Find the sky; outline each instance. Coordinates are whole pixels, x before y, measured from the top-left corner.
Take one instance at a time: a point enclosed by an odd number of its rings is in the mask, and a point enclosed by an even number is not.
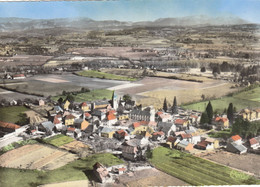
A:
[[[160,18],[175,17],[181,17],[199,15],[204,15],[213,17],[233,15],[254,23],[260,23],[260,0],[125,0],[103,1],[95,1],[65,1],[43,2],[0,2],[0,17],[15,17],[28,18],[41,19],[64,18],[87,17],[96,20],[104,20],[135,21],[152,21]]]

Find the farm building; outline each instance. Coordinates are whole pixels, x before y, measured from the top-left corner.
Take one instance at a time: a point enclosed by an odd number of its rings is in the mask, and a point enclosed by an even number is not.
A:
[[[17,74],[12,76],[14,80],[15,79],[25,79],[26,78],[24,74]]]
[[[227,146],[227,150],[231,152],[236,153],[242,154],[247,152],[247,148],[243,145],[241,144],[237,144],[234,142],[230,143],[228,143]]]
[[[91,104],[86,102],[84,102],[80,104],[80,106],[81,110],[85,112],[89,112],[91,109]]]
[[[54,124],[50,121],[46,121],[46,122],[41,123],[38,128],[39,128],[39,130],[46,132],[52,132],[54,128]]]
[[[109,138],[113,138],[113,134],[116,132],[114,130],[107,127],[103,127],[103,129],[101,131],[101,136],[104,137]]]
[[[181,140],[177,145],[177,149],[185,151],[189,151],[193,149],[193,144],[185,140]]]
[[[74,115],[70,114],[68,115],[66,115],[65,118],[65,125],[67,126],[75,124],[74,123],[74,121],[76,117]]]
[[[157,131],[163,131],[166,136],[170,136],[172,133],[176,132],[176,127],[173,123],[167,122],[159,122],[157,126]]]
[[[0,130],[1,134],[4,134],[13,132],[17,131],[15,130],[20,128],[20,126],[12,123],[9,123],[0,121]]]
[[[180,141],[181,140],[176,137],[170,136],[169,136],[166,141],[166,144],[169,145],[170,148],[172,148],[176,146]]]
[[[250,147],[253,149],[258,149],[260,146],[259,142],[256,138],[252,138],[248,141],[250,142]]]
[[[229,122],[228,118],[224,117],[217,117],[213,120],[213,124],[217,127],[216,128],[220,130],[223,129],[229,128]]]
[[[94,175],[98,178],[101,183],[109,182],[113,182],[112,178],[109,173],[108,171],[101,163],[97,162],[93,167],[93,171]]]

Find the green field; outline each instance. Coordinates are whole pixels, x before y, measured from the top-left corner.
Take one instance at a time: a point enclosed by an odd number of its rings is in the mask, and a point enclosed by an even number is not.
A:
[[[12,123],[17,123],[19,121],[23,120],[23,116],[19,115],[26,111],[28,111],[28,109],[26,107],[22,106],[12,106],[10,107],[6,107],[0,108],[0,121],[2,121]]]
[[[93,101],[97,100],[110,99],[112,98],[112,94],[113,92],[109,90],[103,89],[99,89],[95,90],[91,90],[90,92],[79,93],[75,95],[73,95],[75,99],[76,102]],[[53,101],[57,101],[60,97],[64,99],[67,97],[65,96],[53,96],[52,99]]]
[[[92,70],[87,70],[89,71],[83,71],[76,73],[79,75],[87,77],[96,78],[106,79],[117,80],[134,81],[138,80],[137,79],[124,76],[112,74],[110,73],[101,72]]]
[[[71,181],[82,180],[86,180],[91,178],[92,171],[92,166],[97,162],[99,162],[106,166],[110,166],[120,164],[124,162],[111,154],[106,153],[104,154],[98,154],[82,159],[74,161],[60,168],[50,171],[27,170],[23,169],[0,168],[0,187],[28,187],[32,186],[34,187],[42,184],[46,184],[60,182]]]
[[[205,185],[235,185],[260,184],[260,181],[248,175],[218,164],[196,157],[186,153],[183,153],[179,151],[166,148],[162,147],[157,147],[159,148],[154,149],[152,153],[152,157],[150,160],[153,165],[160,170],[165,172],[186,182],[192,185],[200,186]]]
[[[233,103],[233,106],[236,107],[237,111],[248,107],[251,108],[255,108],[260,107],[260,87],[257,87],[257,88],[239,93],[232,96],[228,96],[213,100],[211,100],[211,103],[213,107],[213,110],[219,112],[217,113],[222,113],[226,107],[227,110],[229,103]],[[183,108],[188,109],[196,110],[201,112],[205,111],[205,109],[208,103],[208,101],[202,101],[204,102],[200,102],[192,104],[184,105]]]
[[[225,129],[225,130],[213,132],[208,133],[209,137],[216,138],[220,138],[229,139],[227,138],[231,137],[232,134],[231,129]]]
[[[68,136],[62,135],[64,134],[59,134],[43,140],[46,143],[53,145],[57,147],[59,147],[65,144],[67,144],[73,141],[74,141],[74,139]]]
[[[12,143],[8,145],[1,148],[0,153],[1,154],[14,149],[28,144],[34,144],[38,142],[35,140],[30,139],[28,140],[24,140]]]

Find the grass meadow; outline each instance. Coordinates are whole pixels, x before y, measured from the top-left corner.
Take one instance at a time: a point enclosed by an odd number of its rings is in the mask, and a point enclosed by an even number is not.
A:
[[[79,75],[92,78],[97,78],[106,79],[117,80],[132,81],[136,81],[136,79],[134,78],[127,77],[125,76],[117,75],[109,73],[102,72],[91,70],[86,70],[88,71],[83,71],[76,73]]]
[[[93,101],[97,100],[110,99],[112,98],[112,93],[114,92],[106,89],[97,89],[95,90],[90,90],[90,92],[78,93],[74,95],[73,95],[75,99],[76,102]],[[66,99],[66,96],[60,95],[56,96],[54,96],[53,95],[52,100],[57,101],[60,97],[64,99]]]
[[[21,120],[23,120],[23,116],[21,115],[19,115],[26,111],[28,111],[28,109],[26,107],[22,106],[11,106],[9,107],[4,107],[0,108],[0,121],[2,121],[12,123],[16,123]]]
[[[111,154],[105,153],[103,154],[96,154],[82,159],[76,160],[60,168],[50,171],[46,171],[30,170],[20,169],[6,168],[0,167],[0,186],[3,187],[34,187],[39,185],[60,182],[71,181],[82,180],[86,180],[91,179],[93,166],[97,162],[99,162],[106,166],[110,166],[124,163],[124,162]]]
[[[260,107],[260,87],[258,87],[251,90],[241,92],[232,96],[227,96],[217,99],[211,100],[211,103],[214,111],[216,111],[219,113],[223,112],[224,110],[228,108],[229,103],[233,103],[233,106],[236,107],[237,111],[238,111],[245,108],[255,108]],[[192,104],[184,105],[183,107],[187,109],[191,109],[203,112],[205,109],[207,105],[208,101],[202,101],[204,102],[200,102]]]
[[[65,144],[67,144],[73,141],[74,141],[74,139],[68,136],[62,135],[64,134],[59,134],[43,140],[46,143],[53,145],[57,147],[59,147]]]

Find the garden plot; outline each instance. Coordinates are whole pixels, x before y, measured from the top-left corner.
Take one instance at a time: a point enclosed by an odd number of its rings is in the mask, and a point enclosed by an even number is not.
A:
[[[60,148],[67,149],[65,150],[70,151],[76,153],[82,157],[85,157],[91,153],[91,150],[89,148],[89,146],[88,146],[83,143],[79,141],[75,141],[77,140],[73,141],[67,144],[60,146]]]
[[[76,155],[67,152],[52,148],[51,147],[39,144],[35,144],[31,145],[26,145],[17,149],[12,150],[0,156],[0,166],[4,167],[15,168],[31,169],[48,170],[52,170],[60,167],[65,165],[70,162],[78,158]]]

